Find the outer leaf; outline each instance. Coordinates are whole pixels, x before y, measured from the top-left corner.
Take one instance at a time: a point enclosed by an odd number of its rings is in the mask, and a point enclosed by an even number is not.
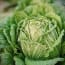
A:
[[[13,65],[13,56],[9,53],[4,53],[0,55],[1,57],[1,65]]]
[[[55,65],[57,62],[65,60],[62,58],[58,58],[47,60],[33,60],[26,58],[25,61],[26,65]]]
[[[14,57],[15,65],[25,65],[23,60],[18,57],[14,56],[16,57]]]
[[[7,28],[8,30],[9,26],[8,21],[9,23],[8,18],[7,16],[6,18],[3,19],[5,20],[1,20],[0,23],[0,48],[4,48],[8,46],[8,43],[3,33],[3,29],[6,29]]]
[[[63,42],[62,47],[62,55],[64,58],[65,54],[65,42]]]
[[[18,3],[17,10],[22,10],[29,5],[31,0],[18,0]]]
[[[16,35],[16,28],[15,24],[12,24],[10,29],[10,33],[11,41],[15,47],[16,42],[16,38],[17,40]]]
[[[27,15],[24,11],[16,11],[13,17],[15,20],[17,24],[23,19],[24,19],[28,16]]]

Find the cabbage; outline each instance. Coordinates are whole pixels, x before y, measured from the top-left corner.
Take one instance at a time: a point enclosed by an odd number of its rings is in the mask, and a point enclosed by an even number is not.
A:
[[[21,0],[19,9],[16,11],[15,12],[15,13],[12,18],[9,19],[8,17],[8,22],[7,20],[6,24],[1,22],[0,26],[2,29],[0,33],[1,40],[0,41],[1,45],[0,43],[0,47],[2,47],[4,51],[3,52],[5,51],[10,52],[13,56],[12,55],[13,59],[11,60],[14,60],[14,64],[17,65],[23,65],[21,64],[26,65],[54,65],[59,61],[63,61],[64,59],[60,57],[61,48],[61,41],[64,34],[64,31],[62,27],[63,27],[62,24],[62,20],[60,16],[55,13],[54,9],[50,6],[52,5],[47,3],[51,1],[52,0],[32,0],[28,3],[29,0]],[[5,60],[3,61],[1,62],[4,63],[5,63],[6,59],[8,62],[9,58],[7,55],[7,59],[3,58]],[[63,56],[65,53],[64,48],[61,50],[63,50],[62,52]],[[3,44],[7,44],[6,47],[7,48],[3,48],[6,46]],[[11,62],[6,63],[8,64]],[[63,46],[65,45],[65,44],[62,45]]]
[[[28,18],[23,20],[21,20],[19,26],[20,24],[20,26],[19,30],[20,28],[19,32],[20,30],[18,40],[20,42],[22,50],[25,56],[32,59],[45,59],[59,57],[60,55],[61,41],[61,39],[64,33],[64,30],[62,30],[61,32],[60,27],[58,24],[57,20],[56,20],[53,18],[51,19],[44,16],[39,16],[41,17],[36,17],[29,19]]]

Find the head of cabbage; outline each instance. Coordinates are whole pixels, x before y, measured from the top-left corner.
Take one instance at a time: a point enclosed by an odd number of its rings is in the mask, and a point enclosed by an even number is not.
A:
[[[19,33],[18,41],[21,45],[22,50],[25,56],[32,59],[46,59],[58,57],[60,56],[61,43],[61,39],[64,33],[64,30],[62,30],[62,24],[60,16],[59,16],[56,14],[51,6],[47,4],[42,4],[44,5],[40,4],[37,5],[33,4],[35,5],[31,5],[24,9],[24,12],[26,12],[28,16],[29,17],[27,17],[24,19],[20,20],[20,22],[18,24],[18,35]],[[40,14],[41,12],[42,14],[42,15]],[[39,9],[40,8],[42,9]]]

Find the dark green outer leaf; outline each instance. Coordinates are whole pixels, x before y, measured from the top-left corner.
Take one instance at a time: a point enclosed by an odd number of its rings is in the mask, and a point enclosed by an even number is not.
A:
[[[11,54],[9,53],[2,53],[1,56],[1,65],[13,65],[13,58]]]
[[[4,48],[8,46],[8,43],[3,33],[3,29],[7,29],[6,28],[8,29],[9,28],[8,19],[10,17],[6,17],[6,19],[5,17],[3,21],[2,19],[0,22],[0,48]]]

